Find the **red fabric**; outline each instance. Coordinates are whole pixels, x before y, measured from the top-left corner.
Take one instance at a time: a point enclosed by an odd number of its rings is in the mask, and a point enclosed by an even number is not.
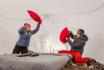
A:
[[[42,19],[41,18],[36,12],[28,10],[28,12],[31,18],[36,21],[40,24],[42,23]]]
[[[66,27],[61,31],[60,36],[60,40],[62,43],[66,43],[67,42],[66,37],[68,37],[69,39],[70,35],[70,34],[67,27]]]
[[[74,57],[72,58],[75,59],[75,62],[80,63],[86,63],[90,60],[87,58],[82,58],[81,54],[79,53],[81,52],[76,52],[65,50],[61,50],[57,52],[59,53],[63,53],[70,54]]]

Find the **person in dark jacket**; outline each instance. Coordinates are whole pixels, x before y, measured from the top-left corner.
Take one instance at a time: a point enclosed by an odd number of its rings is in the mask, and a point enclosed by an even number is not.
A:
[[[89,59],[87,58],[82,58],[82,56],[85,44],[86,44],[86,41],[88,41],[88,38],[85,34],[83,29],[78,29],[76,36],[75,34],[74,36],[72,32],[70,32],[71,36],[71,37],[73,40],[72,42],[70,38],[67,39],[70,46],[71,46],[71,50],[70,51],[74,56],[74,60],[79,63],[85,63],[89,62]]]
[[[28,53],[28,49],[31,37],[33,35],[39,31],[40,25],[38,22],[37,26],[35,30],[31,30],[31,25],[27,23],[25,23],[23,27],[20,28],[18,32],[19,34],[19,38],[17,42],[16,43],[15,48],[14,48],[12,53],[15,54],[21,54],[19,53],[23,54]]]
[[[69,50],[62,50],[57,53],[64,53],[71,54],[73,56],[73,60],[77,63],[85,63],[89,62],[89,59],[87,58],[82,58],[82,56],[85,44],[86,44],[86,41],[88,41],[88,37],[84,34],[84,30],[82,29],[78,29],[77,33],[78,34],[74,35],[73,34],[70,30],[69,33],[71,35],[68,39],[68,36],[66,39],[71,47],[71,48],[70,52]],[[71,37],[73,40],[73,41],[69,38]]]
[[[78,29],[77,34],[78,35],[73,35],[72,31],[71,33],[71,37],[73,39],[73,43],[70,39],[70,38],[68,38],[68,42],[71,47],[71,51],[80,52],[81,56],[83,53],[84,47],[86,43],[87,40],[88,42],[88,37],[84,34],[84,30],[82,29]]]

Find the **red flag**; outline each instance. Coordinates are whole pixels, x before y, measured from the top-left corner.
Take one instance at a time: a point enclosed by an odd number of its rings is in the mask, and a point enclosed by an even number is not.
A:
[[[41,18],[36,12],[29,10],[28,11],[28,12],[31,18],[36,21],[40,24],[42,23],[42,19]]]

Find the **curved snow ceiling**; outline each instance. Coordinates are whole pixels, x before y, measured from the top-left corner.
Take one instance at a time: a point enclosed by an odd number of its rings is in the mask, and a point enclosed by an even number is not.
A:
[[[29,18],[27,16],[26,10],[29,9],[35,10],[40,14],[71,14],[76,13],[74,14],[88,12],[98,9],[97,8],[103,7],[104,4],[103,3],[101,0],[0,0],[0,16],[12,18],[23,19]]]

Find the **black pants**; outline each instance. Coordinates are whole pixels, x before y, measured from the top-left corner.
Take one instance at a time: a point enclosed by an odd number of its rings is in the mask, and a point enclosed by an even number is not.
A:
[[[23,54],[28,53],[28,48],[26,47],[24,47],[16,45],[14,49],[13,50],[12,54],[21,54],[19,53]]]

